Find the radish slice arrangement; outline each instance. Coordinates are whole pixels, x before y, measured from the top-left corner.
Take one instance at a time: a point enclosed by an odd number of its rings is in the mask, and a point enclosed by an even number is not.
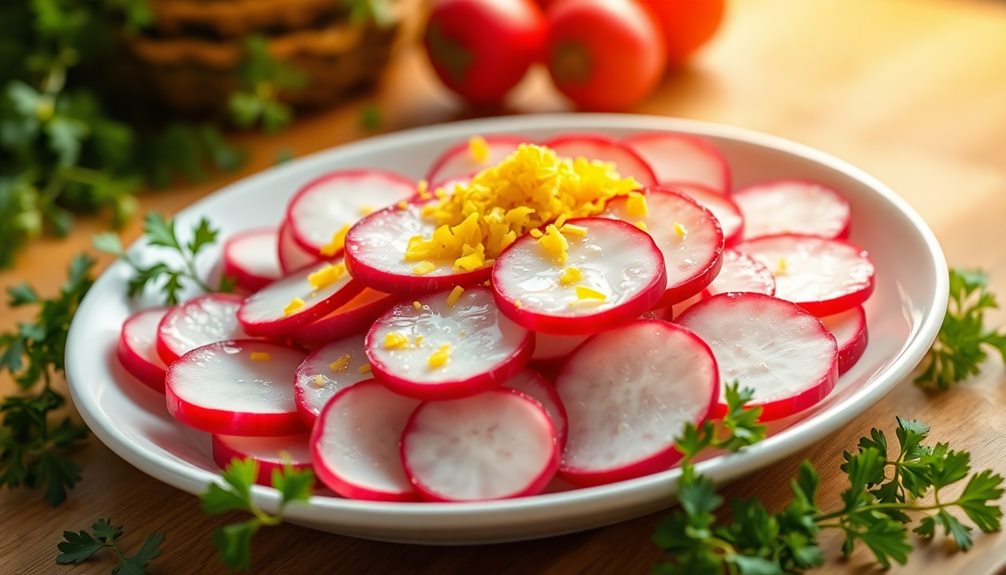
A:
[[[752,404],[763,407],[762,420],[779,419],[810,408],[826,396],[834,386],[838,375],[837,341],[819,320],[796,305],[764,294],[746,293],[728,293],[714,296],[692,306],[676,320],[680,325],[691,330],[708,343],[717,361],[721,381],[726,382],[738,381],[742,386],[755,389]],[[721,397],[716,413],[721,416],[726,406]]]
[[[867,315],[862,306],[873,290],[875,269],[866,252],[846,240],[852,213],[840,190],[803,180],[778,180],[751,185],[732,195],[730,167],[712,143],[691,135],[640,133],[618,141],[605,136],[573,134],[553,138],[545,149],[516,136],[474,137],[447,149],[426,174],[432,188],[380,170],[346,169],[307,182],[295,193],[277,227],[239,232],[225,242],[222,267],[249,295],[206,294],[168,309],[143,310],[124,321],[116,353],[125,370],[164,395],[168,412],[184,425],[212,434],[213,459],[221,468],[237,457],[258,460],[263,486],[283,464],[313,468],[320,482],[342,497],[375,501],[476,501],[533,495],[559,476],[551,488],[568,489],[625,480],[665,470],[681,459],[673,444],[685,424],[723,416],[722,386],[735,381],[754,390],[765,421],[797,415],[821,401],[868,347]]]

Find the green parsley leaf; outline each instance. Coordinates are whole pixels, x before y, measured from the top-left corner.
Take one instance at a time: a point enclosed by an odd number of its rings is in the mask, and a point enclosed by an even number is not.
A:
[[[147,568],[150,562],[161,554],[160,546],[165,540],[164,533],[154,533],[147,537],[139,551],[134,556],[127,556],[117,542],[124,532],[121,527],[112,525],[109,519],[99,519],[92,525],[91,532],[83,530],[78,532],[64,531],[64,540],[56,546],[60,552],[56,559],[56,564],[78,564],[88,560],[103,549],[113,549],[119,562],[112,570],[113,575],[147,575]]]

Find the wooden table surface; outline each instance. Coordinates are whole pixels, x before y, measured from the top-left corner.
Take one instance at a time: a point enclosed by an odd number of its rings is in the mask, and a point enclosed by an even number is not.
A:
[[[981,266],[992,274],[994,289],[1006,297],[1006,252],[1001,248],[1006,210],[1006,4],[943,0],[735,0],[720,34],[688,69],[672,76],[634,111],[717,121],[773,133],[828,151],[874,174],[906,198],[932,226],[953,266]],[[98,517],[109,516],[127,527],[126,544],[138,545],[141,534],[160,529],[168,535],[156,574],[225,573],[215,559],[209,533],[224,520],[203,515],[195,497],[169,487],[137,471],[93,439],[81,456],[85,477],[60,509],[47,508],[38,493],[0,491],[0,574],[108,573],[110,562],[99,561],[76,567],[56,567],[54,559],[63,528],[83,529]],[[355,540],[288,525],[262,531],[254,541],[256,573],[646,573],[659,554],[648,540],[662,512],[613,526],[546,540],[502,545],[448,548],[401,545]],[[436,84],[420,51],[411,50],[401,55],[374,96],[306,117],[277,137],[245,136],[239,139],[251,150],[250,162],[240,174],[143,196],[142,209],[174,212],[230,180],[272,164],[281,149],[301,154],[367,136],[359,126],[360,108],[369,101],[381,107],[386,131],[480,115],[565,110],[568,106],[550,89],[540,69],[527,78],[504,111],[469,112]],[[808,458],[823,471],[822,498],[833,503],[844,486],[836,473],[842,452],[875,425],[890,432],[897,414],[930,422],[937,436],[971,452],[976,463],[1006,473],[1006,380],[1001,362],[992,359],[981,376],[945,395],[931,397],[904,380],[890,395],[823,444],[743,479],[723,490],[729,496],[757,496],[776,506],[788,497],[787,483],[800,459]],[[86,247],[101,221],[83,221],[67,241],[39,240],[21,254],[14,269],[0,272],[0,288],[25,279],[49,294],[62,282],[66,261]],[[978,535],[972,552],[952,554],[943,544],[919,545],[908,567],[893,570],[980,574],[1006,570],[1006,534]],[[836,533],[824,537],[829,571],[865,571],[865,554],[840,561]],[[0,317],[0,330],[9,328],[21,315],[6,309]],[[127,241],[138,236],[136,221],[123,232]],[[0,390],[10,392],[10,382],[0,382]],[[1000,312],[992,321],[1006,321]]]

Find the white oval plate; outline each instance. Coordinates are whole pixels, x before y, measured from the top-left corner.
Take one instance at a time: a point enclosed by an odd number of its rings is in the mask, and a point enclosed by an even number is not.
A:
[[[937,335],[947,303],[947,267],[937,240],[917,213],[906,202],[874,178],[824,153],[778,138],[731,127],[658,117],[578,114],[574,115],[538,115],[470,121],[399,132],[328,150],[268,170],[224,188],[178,214],[179,230],[188,230],[202,215],[211,218],[228,235],[243,229],[278,224],[288,200],[302,184],[331,169],[377,166],[420,179],[441,151],[473,134],[513,133],[538,141],[565,132],[598,132],[617,137],[645,130],[669,130],[701,135],[713,141],[729,159],[736,187],[773,178],[807,178],[819,180],[845,193],[852,205],[852,240],[868,249],[877,267],[877,289],[866,306],[871,340],[862,360],[841,378],[833,393],[812,410],[773,425],[771,437],[742,453],[715,457],[699,464],[699,470],[721,483],[744,475],[811,445],[845,425],[884,396],[918,364]],[[673,470],[605,486],[550,493],[513,500],[473,503],[391,503],[356,501],[321,495],[286,510],[286,519],[313,528],[365,538],[434,544],[481,543],[544,537],[611,524],[664,508],[673,503],[679,471]],[[151,302],[131,302],[125,297],[128,268],[120,261],[100,277],[81,306],[73,322],[67,347],[66,370],[73,401],[91,430],[118,455],[151,476],[185,491],[200,494],[219,472],[210,456],[208,435],[185,428],[166,413],[162,396],[137,383],[118,366],[114,352],[121,323],[131,311]],[[274,509],[278,499],[275,490],[256,486],[253,496],[265,509]],[[141,259],[151,255],[146,246],[134,245],[131,252]],[[207,271],[220,251],[201,261]]]

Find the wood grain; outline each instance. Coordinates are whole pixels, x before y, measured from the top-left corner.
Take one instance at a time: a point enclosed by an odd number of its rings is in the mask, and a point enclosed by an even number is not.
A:
[[[981,266],[992,274],[994,290],[1006,295],[1006,253],[1001,246],[1006,194],[1006,4],[946,0],[745,0],[734,2],[721,33],[689,69],[676,73],[634,111],[717,121],[770,132],[823,149],[870,171],[906,198],[934,228],[953,266]],[[215,559],[208,534],[227,519],[204,517],[195,498],[144,476],[93,439],[83,455],[85,478],[62,508],[49,510],[35,493],[0,491],[0,574],[108,573],[109,563],[100,561],[77,567],[56,567],[53,561],[63,528],[82,529],[102,515],[128,526],[127,544],[139,544],[141,534],[158,529],[169,534],[155,573],[225,573]],[[605,528],[546,540],[507,545],[445,548],[386,544],[333,536],[289,525],[262,532],[255,541],[255,568],[260,573],[338,572],[343,573],[645,573],[659,555],[648,539],[661,513]],[[929,421],[936,435],[972,452],[976,463],[1006,473],[1006,380],[1001,362],[991,359],[982,376],[946,395],[930,396],[904,381],[889,396],[824,443],[725,488],[730,497],[757,496],[777,507],[788,497],[785,486],[801,458],[808,458],[822,470],[822,498],[833,503],[843,487],[837,472],[842,450],[875,425],[890,432],[897,414]],[[539,69],[529,76],[502,110],[469,111],[438,87],[421,53],[412,49],[400,58],[370,100],[383,110],[386,130],[399,129],[481,115],[567,110]],[[366,136],[358,121],[364,100],[305,117],[277,138],[240,137],[252,154],[244,172],[201,184],[179,182],[166,191],[143,196],[142,209],[173,212],[232,180],[272,164],[281,149],[303,154]],[[22,252],[14,269],[0,273],[0,289],[25,279],[49,294],[62,282],[65,264],[87,245],[102,221],[82,221],[68,241],[41,240]],[[941,544],[919,545],[904,572],[991,573],[1006,569],[1006,534],[980,535],[972,552],[952,554]],[[838,561],[838,538],[824,536],[829,565],[822,572],[868,571],[863,554]],[[6,310],[0,316],[0,329],[10,328],[24,314]],[[139,234],[136,221],[124,232],[127,241]],[[1001,312],[992,321],[1006,322]]]

